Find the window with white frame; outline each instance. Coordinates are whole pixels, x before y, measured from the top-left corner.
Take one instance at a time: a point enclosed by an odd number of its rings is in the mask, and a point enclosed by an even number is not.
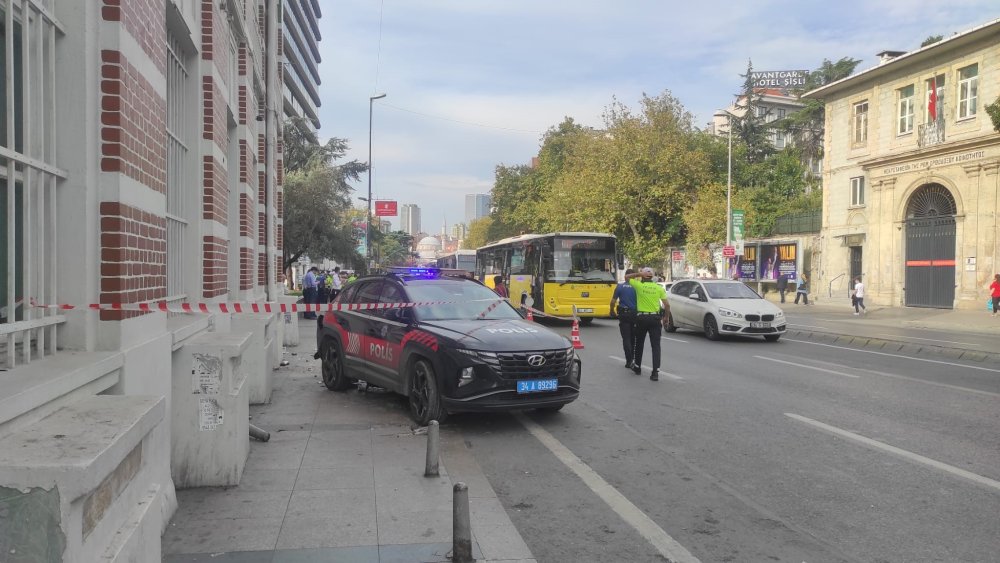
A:
[[[924,112],[925,122],[928,123],[939,119],[943,119],[943,112],[945,93],[945,75],[941,74],[926,81],[926,98],[924,106]],[[930,114],[933,107],[934,115]]]
[[[978,84],[978,65],[974,64],[958,70],[958,119],[962,119],[974,117],[977,112]]]
[[[864,206],[865,204],[865,187],[864,176],[856,177],[851,178],[851,207]]]
[[[897,90],[898,106],[898,117],[897,134],[901,135],[913,132],[914,118],[914,86],[911,85]]]
[[[64,30],[58,30],[47,9],[34,2],[5,1],[0,2],[0,118],[0,217],[0,333],[0,367],[10,368],[56,353],[56,326],[65,321],[65,317],[45,310],[28,307],[28,300],[32,297],[43,303],[56,303],[57,255],[56,227],[58,182],[67,176],[56,164],[56,102],[58,77],[55,73],[55,53]]]
[[[168,31],[167,38],[167,90],[166,94],[167,110],[166,130],[167,134],[166,216],[167,238],[167,296],[170,301],[183,300],[186,296],[185,281],[185,250],[190,200],[186,191],[192,183],[187,180],[192,163],[189,153],[191,142],[190,116],[192,112],[190,105],[191,80],[187,63],[190,55],[174,34]]]
[[[852,108],[853,126],[852,143],[856,146],[866,145],[867,141],[868,115],[868,101],[865,100],[854,104]]]

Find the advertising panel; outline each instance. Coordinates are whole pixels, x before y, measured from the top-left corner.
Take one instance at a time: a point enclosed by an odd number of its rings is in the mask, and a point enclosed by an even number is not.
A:
[[[376,217],[394,217],[398,214],[396,201],[389,200],[379,201],[378,200],[374,202],[375,214]]]
[[[744,243],[742,255],[738,255],[728,261],[728,266],[727,279],[738,279],[745,282],[757,281],[757,254],[758,250],[757,246],[751,243]]]
[[[786,275],[789,281],[795,281],[797,277],[797,257],[798,243],[763,244],[759,246],[758,262],[759,266],[759,280],[763,281],[776,280],[782,275]]]

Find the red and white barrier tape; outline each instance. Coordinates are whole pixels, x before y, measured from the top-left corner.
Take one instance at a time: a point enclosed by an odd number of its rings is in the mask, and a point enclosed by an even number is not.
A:
[[[541,316],[560,320],[569,321],[578,320],[578,317],[574,315],[573,317],[565,317],[549,314],[531,307],[523,307],[527,310],[531,310],[535,315],[541,315]]]
[[[152,312],[198,313],[276,313],[355,311],[397,309],[471,302],[481,302],[494,300],[445,301],[414,302],[410,303],[368,303],[346,304],[337,303],[315,304],[266,302],[262,303],[244,302],[212,303],[183,303],[169,304],[164,301],[149,303],[126,304],[118,303],[96,303],[85,305],[57,304],[40,304],[31,299],[31,307],[64,310],[110,310]],[[495,301],[493,308],[499,303]]]

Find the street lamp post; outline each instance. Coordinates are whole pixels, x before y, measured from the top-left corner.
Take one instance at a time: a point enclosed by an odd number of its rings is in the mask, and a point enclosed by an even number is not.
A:
[[[370,226],[372,218],[372,212],[371,208],[372,204],[372,135],[373,113],[373,104],[375,100],[386,97],[385,93],[369,97],[370,106],[369,109],[369,142],[368,161],[369,165],[368,178],[368,185],[367,210],[365,235],[366,249],[366,259],[369,269],[371,266]]]
[[[727,118],[728,140],[727,186],[726,229],[726,246],[730,246],[732,242],[731,236],[732,232],[731,190],[732,180],[732,122],[733,114],[728,111],[724,110],[722,114],[715,114],[716,118],[724,114]]]

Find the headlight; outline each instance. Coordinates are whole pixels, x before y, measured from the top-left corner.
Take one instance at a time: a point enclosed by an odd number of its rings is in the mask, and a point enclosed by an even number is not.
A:
[[[461,369],[459,378],[458,382],[458,386],[461,387],[467,384],[472,382],[474,377],[474,368],[470,366]]]
[[[743,314],[724,308],[719,308],[719,314],[724,317],[735,318],[743,318]]]
[[[775,318],[783,318],[785,315],[785,313],[781,310],[780,310],[775,314]]]

